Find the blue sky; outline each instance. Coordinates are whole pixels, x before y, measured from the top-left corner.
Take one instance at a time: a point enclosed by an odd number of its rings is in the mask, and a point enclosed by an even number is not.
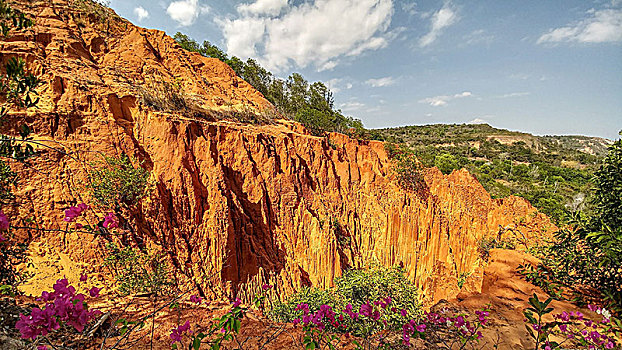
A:
[[[397,0],[149,0],[111,0],[110,5],[117,13],[140,26],[165,30],[170,36],[179,30],[199,41],[208,40],[233,55],[243,58],[253,57],[281,78],[300,71],[309,81],[324,81],[335,93],[336,106],[346,114],[360,119],[370,128],[433,123],[473,123],[486,122],[496,127],[542,134],[581,134],[617,139],[622,125],[622,0],[579,0],[487,0],[421,1]]]

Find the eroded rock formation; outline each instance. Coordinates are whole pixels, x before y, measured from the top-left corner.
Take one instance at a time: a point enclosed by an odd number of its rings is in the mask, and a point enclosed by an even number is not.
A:
[[[298,124],[279,119],[259,126],[219,120],[214,113],[238,112],[260,114],[273,110],[269,103],[222,62],[186,52],[163,32],[139,28],[107,11],[94,12],[87,1],[57,1],[17,2],[20,7],[37,18],[35,28],[0,43],[3,60],[15,53],[26,58],[30,68],[44,79],[38,110],[12,113],[13,127],[25,118],[43,145],[63,149],[63,153],[41,146],[42,155],[33,160],[32,166],[21,168],[18,189],[20,203],[12,214],[23,221],[34,216],[37,226],[51,229],[64,228],[62,210],[79,202],[89,202],[84,186],[88,164],[101,155],[126,153],[140,161],[152,173],[153,189],[130,219],[139,238],[164,250],[179,273],[209,296],[252,295],[266,282],[275,285],[274,293],[285,296],[303,285],[327,286],[347,268],[361,266],[374,260],[386,265],[402,264],[410,278],[418,283],[429,302],[458,295],[458,277],[481,275],[481,260],[477,251],[479,240],[510,228],[532,241],[554,229],[549,220],[521,198],[492,199],[472,175],[463,169],[445,177],[435,168],[426,170],[425,183],[429,191],[422,195],[404,190],[398,186],[382,142],[354,140],[338,133],[326,138],[311,136]],[[102,238],[25,230],[19,234],[55,254],[62,253],[64,265],[56,261],[60,273],[69,274],[83,264],[96,265],[101,262]],[[170,88],[173,83],[193,106],[176,112],[158,111],[146,102],[145,92]],[[34,277],[44,290],[45,275]],[[469,288],[481,288],[481,283],[468,282]]]

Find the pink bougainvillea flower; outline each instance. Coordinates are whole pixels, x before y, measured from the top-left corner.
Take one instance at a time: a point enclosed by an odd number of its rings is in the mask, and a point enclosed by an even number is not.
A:
[[[86,282],[88,278],[88,277],[87,273],[83,273],[82,275],[81,273],[80,280],[82,282]]]
[[[118,226],[118,221],[116,216],[112,211],[105,216],[103,226],[108,229],[115,228],[119,227]]]
[[[238,298],[236,298],[232,305],[233,305],[234,308],[240,306],[241,302],[242,301]]]
[[[20,332],[22,339],[36,339],[39,335],[44,336],[50,332],[59,329],[62,323],[74,327],[78,332],[82,332],[89,321],[97,315],[102,313],[98,310],[89,310],[85,302],[85,298],[84,294],[76,294],[75,288],[69,284],[65,277],[56,281],[53,287],[54,292],[42,292],[41,297],[36,299],[47,303],[43,309],[38,308],[34,308],[29,316],[21,315],[16,327]]]
[[[2,242],[6,240],[4,236],[0,233],[0,242]]]
[[[201,297],[196,295],[191,295],[189,300],[191,300],[189,301],[193,303],[200,304],[202,302],[202,298]]]
[[[274,286],[267,284],[263,284],[262,289],[265,291],[270,289]]]
[[[362,304],[359,311],[360,315],[366,316],[367,317],[371,317],[373,308],[369,303],[365,303],[367,304]]]
[[[81,203],[74,207],[73,206],[65,210],[65,216],[64,221],[69,222],[73,222],[78,217],[85,211],[89,208],[89,206],[83,203]]]
[[[425,324],[421,324],[416,326],[416,330],[421,333],[425,332],[427,326]]]
[[[39,345],[38,347],[37,345],[37,350],[48,350],[48,347],[44,345]]]
[[[101,290],[101,288],[96,287],[92,287],[89,291],[90,296],[93,297],[98,297]]]
[[[182,335],[186,332],[193,333],[188,329],[190,329],[190,325],[189,321],[185,321],[187,322],[183,325],[178,326],[178,327],[173,329],[170,335],[171,341],[172,339],[172,344],[175,344],[177,342],[182,342]]]
[[[8,230],[9,226],[10,226],[8,218],[0,209],[0,231],[3,231]]]

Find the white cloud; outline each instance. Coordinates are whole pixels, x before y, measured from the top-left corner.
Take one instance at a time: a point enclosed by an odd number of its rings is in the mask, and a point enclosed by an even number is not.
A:
[[[476,118],[468,122],[468,124],[484,124],[488,122],[484,119],[480,118]]]
[[[416,8],[417,8],[417,3],[415,2],[405,2],[407,1],[403,2],[401,6],[402,10],[412,16],[417,14],[418,12]]]
[[[326,81],[325,85],[332,91],[332,92],[337,93],[345,89],[351,89],[353,85],[349,82],[345,82],[344,79],[336,78]]]
[[[394,11],[393,0],[316,0],[295,5],[275,0],[258,0],[252,3],[239,6],[237,18],[230,18],[218,21],[223,31],[228,53],[242,58],[255,57],[262,65],[271,70],[283,71],[292,66],[305,67],[313,65],[319,70],[329,70],[337,66],[342,58],[385,47],[395,34],[388,31]]]
[[[339,106],[342,111],[345,112],[349,112],[358,111],[365,107],[366,106],[365,104],[358,101],[351,101],[349,102],[340,104]]]
[[[385,77],[376,79],[370,79],[365,82],[366,84],[371,86],[374,87],[384,87],[392,85],[396,82],[394,78],[390,76],[387,76],[389,77]]]
[[[457,22],[458,16],[455,10],[451,8],[450,2],[447,2],[441,9],[432,15],[431,22],[431,29],[427,34],[420,38],[419,44],[422,48],[431,44],[436,40],[439,35],[441,35],[445,28],[448,27]]]
[[[441,95],[427,98],[417,101],[420,103],[426,103],[433,107],[446,106],[448,102],[455,99],[469,97],[473,96],[471,92],[466,91],[461,93],[453,95]]]
[[[509,93],[498,96],[495,97],[499,98],[504,98],[521,97],[530,95],[530,92],[512,92],[514,93]]]
[[[143,7],[139,6],[134,9],[134,14],[137,18],[139,22],[149,17],[149,12],[145,9]]]
[[[591,10],[587,12],[589,17],[581,21],[562,27],[550,30],[548,33],[544,34],[538,39],[537,43],[575,42],[584,43],[597,43],[622,41],[622,9],[606,9],[597,11]]]
[[[289,0],[257,0],[256,2],[248,4],[242,4],[237,7],[238,12],[242,14],[249,15],[266,15],[275,16],[279,15],[282,9],[287,6]]]
[[[181,26],[189,26],[193,24],[200,14],[209,12],[209,8],[206,6],[200,6],[197,0],[180,0],[178,1],[171,2],[167,8],[167,14]]]
[[[462,46],[469,45],[473,45],[482,43],[488,45],[490,45],[494,40],[494,35],[487,33],[484,29],[475,30],[468,34],[463,36],[463,42]]]

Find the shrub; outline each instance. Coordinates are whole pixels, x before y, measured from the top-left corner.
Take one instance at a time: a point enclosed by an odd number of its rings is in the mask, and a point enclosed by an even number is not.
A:
[[[335,288],[324,290],[305,287],[298,293],[281,303],[277,303],[271,311],[272,318],[281,321],[292,321],[299,316],[298,304],[307,304],[311,313],[320,310],[320,305],[327,305],[336,310],[345,309],[348,304],[357,311],[362,305],[385,298],[391,298],[391,307],[400,310],[406,310],[408,317],[417,318],[421,316],[421,307],[418,301],[418,292],[416,286],[407,279],[402,268],[396,267],[388,268],[376,264],[364,269],[354,269],[344,272],[343,276],[335,278]],[[396,321],[395,317],[391,316],[386,320],[389,324],[394,326]]]
[[[104,263],[111,271],[117,282],[120,295],[127,295],[141,293],[160,295],[170,293],[173,289],[173,283],[166,263],[162,254],[149,252],[145,252],[129,247],[120,247],[113,243],[108,243],[106,246],[107,254]]]
[[[427,185],[424,178],[424,169],[422,165],[414,155],[408,155],[399,157],[396,165],[394,169],[398,179],[398,184],[404,189],[422,194],[427,193]]]
[[[150,173],[139,166],[135,167],[127,155],[123,155],[119,157],[105,157],[105,161],[95,165],[95,169],[89,172],[89,187],[90,193],[97,203],[104,207],[111,208],[121,205],[130,206],[134,205],[147,194],[149,184],[148,180]]]
[[[435,157],[434,161],[434,165],[444,174],[450,174],[452,171],[460,168],[458,161],[454,155],[448,153],[444,153]]]

